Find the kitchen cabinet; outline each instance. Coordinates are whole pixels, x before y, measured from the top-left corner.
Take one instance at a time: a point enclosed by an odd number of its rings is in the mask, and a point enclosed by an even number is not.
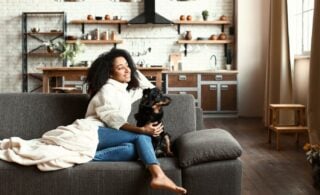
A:
[[[229,73],[216,73],[212,74],[201,74],[201,97],[200,104],[205,113],[232,113],[237,111],[237,74]]]
[[[171,72],[167,71],[169,72],[165,72],[166,88],[166,93],[171,94],[189,94],[193,95],[195,99],[196,105],[202,108],[205,114],[225,114],[236,115],[238,106],[237,101],[237,76],[238,72],[236,71],[206,72],[200,72],[202,71],[195,72],[179,71]]]
[[[198,74],[192,73],[174,73],[170,72],[172,73],[166,73],[165,76],[166,85],[165,90],[166,88],[166,93],[171,94],[190,94],[194,96],[197,105],[199,96],[198,93],[199,93],[198,88]]]

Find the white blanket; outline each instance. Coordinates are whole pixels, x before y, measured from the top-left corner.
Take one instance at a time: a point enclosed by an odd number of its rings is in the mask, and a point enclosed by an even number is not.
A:
[[[73,124],[66,126],[61,126],[53,130],[46,132],[42,137],[38,139],[26,140],[16,137],[0,140],[0,159],[11,162],[14,162],[23,165],[36,165],[42,171],[51,171],[70,167],[76,164],[86,163],[94,158],[98,141],[98,136],[97,132],[98,126],[93,124],[89,119],[82,119],[80,120],[76,120]]]

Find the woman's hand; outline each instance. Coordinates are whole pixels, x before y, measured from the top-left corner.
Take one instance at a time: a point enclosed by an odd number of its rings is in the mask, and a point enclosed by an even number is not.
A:
[[[163,131],[163,124],[161,123],[157,124],[159,123],[155,122],[153,123],[149,123],[144,126],[143,125],[143,129],[144,133],[149,135],[155,137],[159,136]]]

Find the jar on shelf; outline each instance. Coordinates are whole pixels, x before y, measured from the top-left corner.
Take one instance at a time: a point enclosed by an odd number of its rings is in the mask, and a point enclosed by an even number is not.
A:
[[[185,38],[184,36],[185,40],[192,40],[192,36],[191,31],[186,31]]]
[[[219,36],[219,40],[226,40],[227,38],[227,37],[226,33],[222,32]]]

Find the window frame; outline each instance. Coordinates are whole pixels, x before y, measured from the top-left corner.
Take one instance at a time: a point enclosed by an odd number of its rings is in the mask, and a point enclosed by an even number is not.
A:
[[[313,18],[314,4],[314,0],[310,0],[313,2],[312,7],[306,8],[306,4],[305,2],[309,0],[302,0],[301,7],[295,14],[295,23],[297,23],[297,28],[298,28],[299,25],[301,29],[301,35],[303,37],[298,37],[298,35],[296,35],[296,39],[298,40],[301,39],[300,44],[299,42],[296,49],[299,48],[296,52],[295,56],[296,55],[310,55],[311,45],[312,33]],[[310,20],[306,18],[308,14],[310,14],[311,11],[311,21],[308,21]],[[307,40],[306,41],[305,36],[309,36]],[[299,24],[298,20],[301,20],[301,23]],[[309,45],[308,49],[307,47],[306,49],[306,45]],[[300,30],[300,29],[296,29],[296,31]],[[311,32],[307,32],[310,30]],[[304,26],[307,25],[306,27]],[[311,23],[311,27],[310,25]]]

